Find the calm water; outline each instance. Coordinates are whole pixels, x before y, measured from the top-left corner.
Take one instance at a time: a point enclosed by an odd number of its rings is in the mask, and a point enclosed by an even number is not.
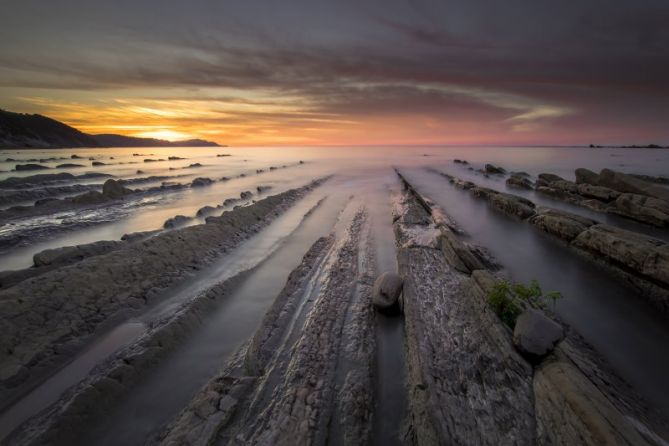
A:
[[[124,233],[160,229],[165,220],[179,214],[193,217],[201,206],[215,206],[250,189],[258,199],[257,186],[273,187],[259,197],[300,186],[319,176],[336,175],[310,198],[249,242],[248,246],[172,293],[176,297],[192,294],[237,271],[257,266],[248,281],[163,367],[156,370],[95,431],[110,442],[138,443],[172,416],[240,344],[250,336],[290,272],[315,239],[330,232],[342,208],[353,196],[365,203],[371,216],[378,270],[396,269],[389,200],[391,189],[399,187],[391,167],[398,167],[422,192],[444,208],[467,231],[472,241],[489,248],[515,280],[538,279],[545,289],[560,290],[565,297],[558,305],[558,313],[602,353],[620,374],[658,408],[669,414],[669,359],[663,353],[669,343],[669,329],[661,317],[640,298],[609,275],[576,256],[565,247],[529,225],[503,217],[469,194],[452,187],[443,177],[427,171],[425,167],[448,172],[500,190],[507,190],[503,180],[486,179],[452,163],[453,158],[466,159],[476,169],[490,162],[512,171],[551,172],[573,180],[575,167],[585,167],[597,171],[605,167],[639,174],[662,175],[669,173],[669,150],[556,148],[358,147],[260,147],[252,148],[149,148],[0,151],[0,178],[62,172],[74,173],[101,172],[125,179],[173,175],[168,181],[187,183],[196,177],[231,178],[208,187],[156,194],[66,215],[44,215],[0,223],[0,271],[30,267],[33,255],[43,249],[120,238]],[[374,426],[377,434],[398,428],[406,403],[401,396],[403,334],[401,321],[382,318],[377,321],[379,377],[383,378],[376,391],[383,406],[378,409],[387,422]],[[63,388],[77,382],[99,361],[129,340],[125,336],[120,341],[111,334],[72,363],[74,376],[63,380],[61,372],[29,399],[25,399],[13,417],[0,416],[1,435],[54,399]],[[516,191],[539,203],[557,207],[669,240],[665,231],[553,201],[530,192]],[[66,162],[81,163],[87,167],[26,172],[8,172],[17,162],[3,162],[7,157],[22,160],[55,157],[69,158],[73,153],[83,158],[40,163],[51,167]],[[303,220],[304,212],[321,197],[328,197],[312,216]],[[145,163],[144,158],[159,159],[177,155],[188,159]],[[12,236],[22,237],[20,245],[1,245]],[[129,186],[141,189],[161,184],[159,180]],[[164,385],[182,390],[160,397]],[[122,435],[107,435],[122,426],[128,427]],[[88,179],[79,183],[101,185],[101,179]],[[33,240],[27,235],[38,228],[41,236]],[[93,167],[89,156],[107,165]],[[170,311],[169,303],[153,311]],[[260,251],[272,249],[269,258]],[[184,168],[198,162],[202,167]]]

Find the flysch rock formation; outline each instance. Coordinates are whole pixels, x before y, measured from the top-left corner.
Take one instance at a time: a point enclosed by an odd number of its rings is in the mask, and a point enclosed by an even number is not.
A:
[[[297,444],[368,444],[372,427],[373,395],[372,375],[375,354],[374,317],[371,301],[374,262],[369,245],[366,213],[361,209],[353,218],[345,235],[339,241],[333,235],[319,239],[304,257],[301,264],[294,270],[255,334],[224,367],[222,372],[208,383],[155,441],[161,445],[254,444],[292,445]]]
[[[465,274],[455,268],[456,262],[440,253],[433,232],[452,231],[448,226],[440,224],[445,213],[420,195],[402,178],[407,189],[397,210],[395,228],[400,249],[398,256],[400,272],[404,279],[404,306],[407,335],[412,444],[519,444],[598,445],[605,444],[664,445],[669,437],[667,419],[650,408],[576,332],[566,326],[567,335],[548,356],[538,363],[530,364],[514,350],[511,332],[486,305],[486,295],[498,279],[489,269],[477,269]]]
[[[635,232],[600,223],[594,220],[564,211],[545,207],[536,207],[529,199],[480,187],[471,182],[466,182],[445,173],[440,174],[445,177],[455,186],[470,191],[474,196],[486,199],[491,207],[512,216],[525,220],[566,243],[577,252],[625,281],[661,311],[669,314],[669,243]]]
[[[410,408],[411,440],[412,444],[476,444],[481,445],[534,444],[535,424],[532,388],[532,368],[514,349],[507,330],[490,310],[486,309],[484,300],[471,295],[466,286],[469,276],[448,263],[440,248],[438,239],[441,232],[449,229],[435,225],[430,214],[412,193],[408,192],[396,208],[397,218],[394,224],[398,247],[399,274],[404,278],[403,300],[407,338],[408,380]]]
[[[122,319],[133,313],[138,313],[160,297],[161,293],[172,285],[188,277],[217,259],[268,224],[281,213],[325,180],[321,179],[299,188],[265,198],[252,205],[225,212],[219,217],[207,219],[207,223],[176,230],[135,242],[130,242],[120,249],[84,259],[76,263],[63,266],[20,282],[6,289],[0,289],[0,330],[3,334],[0,340],[0,400],[6,405],[60,366],[93,337],[97,329],[114,320]]]
[[[102,417],[148,373],[160,364],[161,360],[177,347],[216,307],[219,303],[232,293],[236,288],[254,270],[247,270],[214,285],[178,307],[174,312],[152,322],[145,332],[135,341],[124,347],[102,362],[82,381],[66,390],[56,402],[25,422],[4,440],[2,444],[21,445],[48,444],[81,444],[79,436],[86,423]]]
[[[669,227],[669,189],[620,172],[604,169],[598,174],[587,169],[581,168],[575,170],[576,181],[572,182],[555,175],[541,174],[535,191],[562,201],[589,208],[596,211],[616,214],[640,222],[660,227]]]

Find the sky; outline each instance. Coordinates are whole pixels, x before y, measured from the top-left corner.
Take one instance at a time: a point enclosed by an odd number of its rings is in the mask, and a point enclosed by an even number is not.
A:
[[[669,0],[505,0],[239,0],[57,0],[0,0],[0,108],[17,112],[45,114],[89,133],[114,133],[170,139],[203,138],[230,145],[359,145],[410,144],[535,145],[669,143]]]

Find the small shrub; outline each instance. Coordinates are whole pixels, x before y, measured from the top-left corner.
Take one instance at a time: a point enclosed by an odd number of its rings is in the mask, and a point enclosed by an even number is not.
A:
[[[515,326],[516,320],[523,310],[529,306],[542,309],[546,308],[549,301],[555,306],[556,301],[562,297],[560,293],[556,291],[549,292],[544,294],[539,284],[536,280],[532,280],[528,286],[517,282],[501,281],[496,283],[488,293],[487,298],[488,303],[494,311],[506,325],[513,329]]]

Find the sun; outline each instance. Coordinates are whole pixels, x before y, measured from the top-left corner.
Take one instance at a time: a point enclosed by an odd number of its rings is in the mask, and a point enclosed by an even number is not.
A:
[[[154,130],[137,133],[132,136],[151,138],[162,139],[170,141],[175,141],[188,139],[192,136],[184,133],[168,129],[161,129],[157,130]]]

